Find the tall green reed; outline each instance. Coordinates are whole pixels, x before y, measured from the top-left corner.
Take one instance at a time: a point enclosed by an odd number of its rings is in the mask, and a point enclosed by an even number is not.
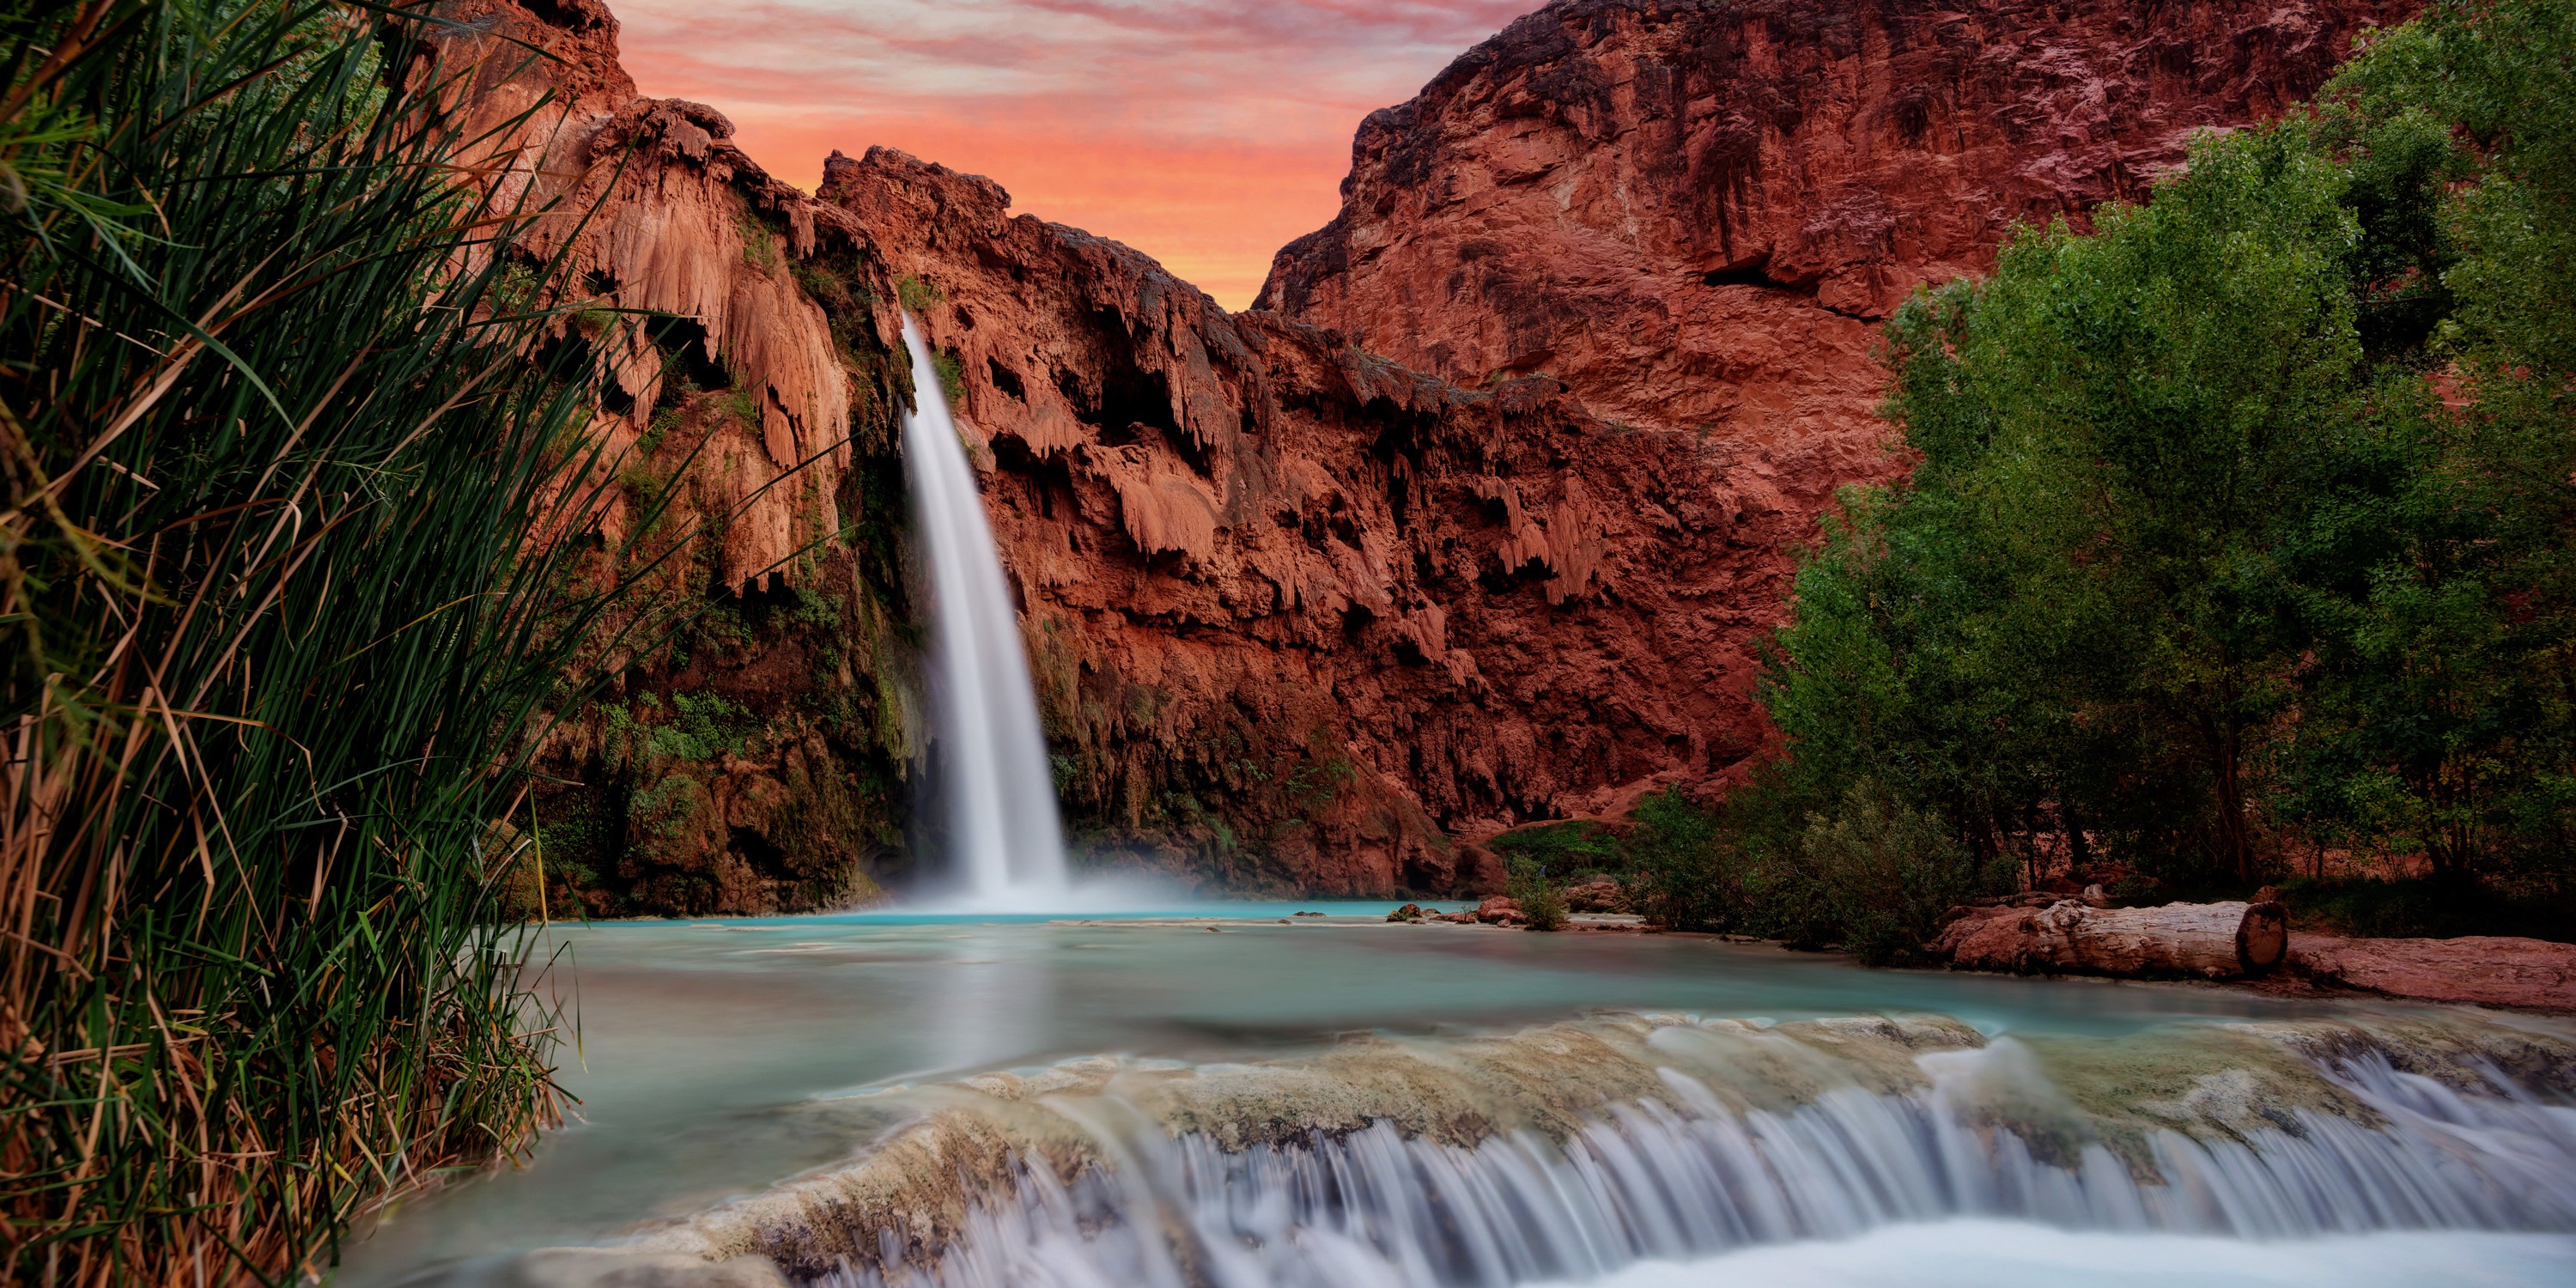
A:
[[[516,1148],[557,1114],[545,1023],[519,936],[493,927],[526,747],[625,609],[622,557],[592,537],[608,474],[585,427],[597,372],[564,335],[559,271],[519,243],[532,211],[501,208],[444,83],[412,67],[428,5],[277,0],[4,0],[0,113],[0,720],[0,1199],[11,1282],[63,1285],[264,1282],[319,1273],[348,1223],[378,1196]]]

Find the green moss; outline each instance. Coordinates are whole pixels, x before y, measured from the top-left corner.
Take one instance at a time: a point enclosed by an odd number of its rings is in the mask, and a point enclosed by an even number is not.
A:
[[[943,351],[932,354],[932,362],[944,394],[952,405],[963,398],[965,387],[962,359],[953,351]]]
[[[917,315],[944,301],[944,293],[936,284],[916,275],[907,274],[898,280],[897,289],[898,298],[903,308]]]
[[[1578,820],[1525,827],[1496,836],[1488,845],[1508,863],[1528,862],[1544,875],[1561,878],[1584,872],[1618,870],[1627,866],[1627,858],[1618,833],[1597,822]]]
[[[675,714],[671,723],[655,727],[648,736],[647,748],[654,756],[687,761],[709,761],[726,752],[741,754],[759,724],[746,710],[719,695],[685,693],[673,695]]]
[[[744,424],[757,428],[761,423],[761,390],[751,383],[738,383],[723,393],[720,405],[727,415]]]
[[[774,271],[780,262],[776,234],[762,221],[748,211],[736,216],[736,228],[742,239],[742,257],[746,265],[767,271]]]

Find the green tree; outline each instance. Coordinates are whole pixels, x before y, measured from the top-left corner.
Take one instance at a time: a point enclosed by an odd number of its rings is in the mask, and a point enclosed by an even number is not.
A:
[[[2330,843],[2425,856],[2437,872],[2465,876],[2510,856],[2527,872],[2555,866],[2573,838],[2576,587],[2566,536],[2576,524],[2576,285],[2576,7],[2563,0],[2446,0],[2409,25],[2375,37],[2312,113],[2194,145],[2188,169],[2140,207],[2105,207],[2088,235],[2061,223],[2015,235],[1990,278],[1918,295],[1888,325],[1892,415],[1921,459],[1904,485],[1854,494],[1799,569],[1794,621],[1774,639],[1763,695],[1791,750],[1780,817],[1847,810],[1845,789],[1862,781],[1941,813],[1981,861],[2052,831],[2079,862],[2100,842],[2133,863],[2244,884],[2257,879],[2269,823]]]
[[[2462,878],[2505,858],[2555,864],[2571,840],[2570,641],[2576,634],[2567,534],[2576,517],[2576,405],[2570,402],[2576,255],[2576,5],[2537,2],[2442,4],[2374,41],[2325,94],[2328,139],[2350,171],[2366,234],[2354,264],[2354,291],[2382,340],[2380,385],[2341,443],[2331,487],[2300,536],[2300,580],[2316,646],[2287,779],[2293,815],[2334,841],[2426,856],[2436,874]]]
[[[2240,881],[2254,873],[2247,766],[2260,732],[2284,709],[2299,648],[2275,548],[2308,477],[2312,447],[2352,410],[2363,362],[2343,262],[2358,233],[2340,171],[2297,123],[2201,142],[2186,173],[2143,207],[2105,207],[2088,236],[2061,223],[2015,236],[1990,279],[1917,297],[1889,325],[1889,354],[1898,379],[1888,409],[1923,456],[1911,482],[1887,496],[1861,496],[1798,576],[1796,623],[1781,634],[1767,698],[1819,800],[1865,773],[1946,810],[1984,856],[1998,851],[1993,836],[2057,828],[2076,840],[2114,830],[2139,847],[2202,854]],[[2137,807],[2142,793],[2159,798],[2161,817]]]

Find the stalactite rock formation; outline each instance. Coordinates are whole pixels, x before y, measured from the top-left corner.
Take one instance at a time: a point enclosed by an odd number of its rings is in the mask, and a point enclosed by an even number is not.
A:
[[[695,480],[708,513],[730,513],[714,575],[729,586],[800,575],[792,555],[836,527],[829,503],[850,463],[850,383],[823,312],[793,281],[792,261],[817,251],[819,206],[768,174],[732,142],[732,123],[707,104],[641,97],[616,58],[616,21],[600,0],[446,0],[431,42],[436,56],[413,63],[412,89],[442,78],[469,104],[467,129],[505,209],[540,215],[526,243],[534,255],[563,254],[591,309],[570,331],[583,342],[616,347],[601,409],[611,451],[627,450],[643,434],[664,394],[666,348],[695,348],[693,368],[723,372],[747,408],[703,448]],[[647,314],[669,315],[673,323],[642,324]]]

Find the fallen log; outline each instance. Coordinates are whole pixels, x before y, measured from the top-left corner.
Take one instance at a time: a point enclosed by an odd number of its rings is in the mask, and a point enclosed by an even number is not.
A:
[[[2229,902],[2118,909],[2096,908],[2072,899],[2038,909],[2007,907],[1962,909],[1928,948],[1949,960],[1954,968],[2029,973],[2083,973],[2122,976],[2187,975],[2219,980],[2262,974],[2281,962],[2287,946],[2286,918],[2279,902]]]

